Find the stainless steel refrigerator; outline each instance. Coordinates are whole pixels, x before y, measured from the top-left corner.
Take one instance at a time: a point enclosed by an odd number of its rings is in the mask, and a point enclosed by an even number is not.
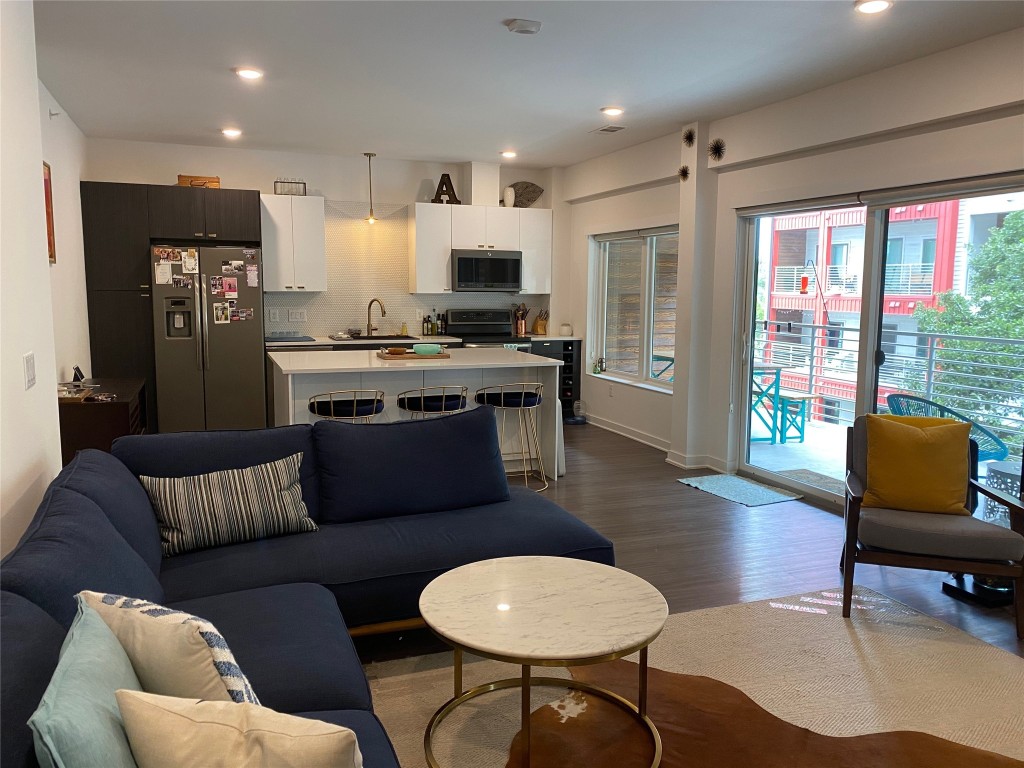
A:
[[[266,426],[265,361],[261,280],[262,276],[261,251],[254,247],[152,246],[154,333],[158,419],[161,433],[197,430],[262,428]]]

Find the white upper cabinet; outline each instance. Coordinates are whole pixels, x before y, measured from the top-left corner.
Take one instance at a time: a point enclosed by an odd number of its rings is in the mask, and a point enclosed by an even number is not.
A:
[[[412,209],[409,224],[409,293],[442,293],[451,290],[451,249],[478,249],[522,251],[523,293],[551,293],[552,211],[547,209],[505,208],[501,207],[415,203]]]
[[[530,294],[549,294],[551,290],[552,252],[552,209],[543,209],[521,208],[520,213],[519,232],[522,255],[522,292]]]
[[[452,225],[452,249],[519,250],[520,235],[519,231],[520,209],[485,206],[456,206],[451,209]]]
[[[264,291],[325,291],[327,287],[326,270],[324,198],[311,196],[261,195],[261,218]]]
[[[409,293],[440,293],[451,290],[451,279],[450,256],[452,248],[452,211],[457,208],[469,208],[469,206],[456,206],[427,203],[415,203],[409,223]]]

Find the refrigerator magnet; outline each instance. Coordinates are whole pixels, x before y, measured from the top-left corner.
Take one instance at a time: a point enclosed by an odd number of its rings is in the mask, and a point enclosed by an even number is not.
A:
[[[174,287],[192,289],[193,287],[193,279],[191,275],[172,275],[172,284]]]
[[[173,248],[169,250],[168,256],[168,260],[172,262],[179,263],[182,261],[182,253],[181,249]]]
[[[224,278],[220,276],[210,276],[210,291],[213,296],[224,297]]]
[[[252,260],[256,260],[258,253],[258,249],[243,249],[243,255],[245,259]]]
[[[237,298],[238,294],[238,282],[236,277],[222,277],[223,285],[223,295],[227,298]]]
[[[242,308],[237,310],[238,312],[239,320],[242,321],[250,320],[254,318],[254,308]]]
[[[214,324],[226,324],[230,322],[230,309],[227,302],[215,302],[213,305]]]
[[[255,288],[259,286],[259,266],[256,264],[248,264],[246,268],[247,286]]]
[[[222,275],[238,275],[245,271],[245,266],[243,261],[239,260],[234,260],[230,261],[222,261]]]
[[[154,265],[154,283],[160,285],[170,285],[172,282],[172,272],[170,262],[161,261]]]
[[[197,249],[188,249],[186,253],[182,255],[182,272],[186,274],[198,274],[198,254]]]

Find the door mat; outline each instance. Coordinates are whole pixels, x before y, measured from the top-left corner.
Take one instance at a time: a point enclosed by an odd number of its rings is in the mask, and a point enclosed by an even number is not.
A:
[[[794,469],[778,471],[779,474],[835,494],[841,496],[845,496],[845,484],[843,480],[806,469]]]
[[[733,475],[716,474],[689,478],[680,478],[678,482],[749,507],[765,505],[802,498],[802,495]]]

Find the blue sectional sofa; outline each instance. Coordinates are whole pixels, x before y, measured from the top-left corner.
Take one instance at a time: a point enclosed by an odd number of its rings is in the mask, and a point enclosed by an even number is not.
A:
[[[611,542],[552,502],[525,488],[507,486],[490,408],[425,421],[362,426],[333,422],[240,432],[184,433],[120,438],[109,453],[84,450],[53,480],[30,526],[15,549],[0,564],[0,659],[2,690],[0,763],[6,768],[36,766],[31,733],[25,723],[39,701],[57,663],[60,646],[75,615],[75,593],[84,590],[118,593],[162,603],[210,620],[220,629],[265,707],[348,726],[357,733],[365,764],[380,768],[399,765],[386,733],[373,713],[369,689],[348,630],[418,617],[418,595],[429,581],[446,570],[481,559],[522,554],[566,556],[614,564]],[[152,505],[137,476],[183,477],[271,462],[301,452],[302,497],[319,530],[162,557],[160,534]]]

